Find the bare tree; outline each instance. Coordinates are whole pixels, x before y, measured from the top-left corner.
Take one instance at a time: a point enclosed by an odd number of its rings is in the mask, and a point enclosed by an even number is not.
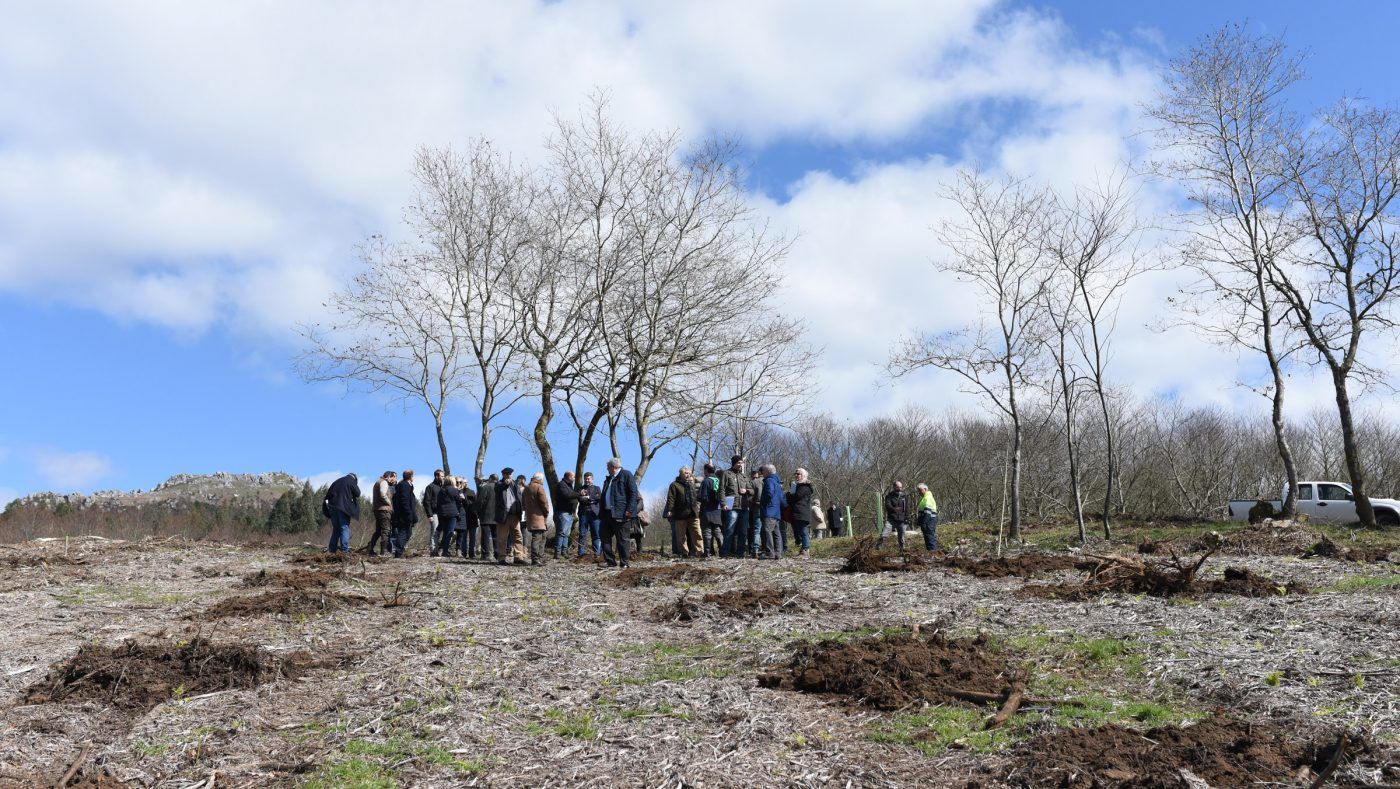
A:
[[[481,478],[494,423],[524,396],[512,387],[511,331],[513,323],[507,273],[517,266],[531,237],[530,213],[533,203],[533,186],[528,175],[506,162],[487,140],[477,139],[463,156],[448,148],[419,150],[414,163],[419,195],[408,211],[408,222],[420,234],[431,280],[441,292],[435,298],[448,298],[453,304],[452,326],[461,336],[460,349],[465,356],[462,371],[471,373],[471,385],[462,387],[466,395],[476,403],[480,417],[480,431],[474,469],[475,478]]]
[[[1269,282],[1269,270],[1299,241],[1284,147],[1296,124],[1285,106],[1284,92],[1303,77],[1300,62],[1278,39],[1252,37],[1234,25],[1213,32],[1169,66],[1162,93],[1148,114],[1159,123],[1158,137],[1165,156],[1156,169],[1183,184],[1196,210],[1181,217],[1185,232],[1181,258],[1198,276],[1174,302],[1180,315],[1203,336],[1227,347],[1251,349],[1264,357],[1271,376],[1263,391],[1271,400],[1275,446],[1288,481],[1281,516],[1292,517],[1296,511],[1298,473],[1286,430],[1284,411],[1287,362],[1296,345],[1283,324],[1287,308]]]
[[[1070,291],[1079,329],[1070,333],[1082,360],[1085,375],[1098,403],[1106,450],[1101,532],[1106,540],[1110,537],[1110,517],[1114,486],[1115,464],[1114,427],[1107,376],[1112,337],[1124,288],[1146,269],[1145,258],[1136,251],[1142,227],[1133,210],[1133,194],[1125,175],[1119,172],[1095,187],[1078,187],[1071,199],[1054,198],[1046,225],[1047,253]]]
[[[955,203],[963,215],[962,221],[945,221],[937,230],[951,257],[937,265],[973,286],[987,315],[970,329],[916,337],[903,342],[892,354],[889,368],[897,375],[932,366],[958,374],[973,393],[980,395],[1010,423],[1009,461],[1009,539],[1020,541],[1022,444],[1024,436],[1024,402],[1043,356],[1040,315],[1046,283],[1043,237],[1047,195],[1023,181],[1009,177],[995,182],[980,172],[963,170],[945,190],[946,197]]]
[[[1075,359],[1073,338],[1080,329],[1075,302],[1075,292],[1064,271],[1052,271],[1042,295],[1045,302],[1042,308],[1047,327],[1043,341],[1055,369],[1055,377],[1049,389],[1061,409],[1069,488],[1068,493],[1080,543],[1087,543],[1087,536],[1083,507],[1083,494],[1079,467],[1080,443],[1077,428],[1079,405],[1083,390],[1082,376]]]
[[[1366,494],[1366,481],[1349,385],[1354,379],[1373,380],[1379,375],[1365,365],[1362,340],[1367,333],[1393,330],[1395,299],[1400,282],[1400,219],[1395,210],[1395,200],[1400,191],[1400,113],[1391,108],[1368,108],[1344,100],[1322,115],[1316,129],[1295,135],[1287,151],[1289,185],[1294,199],[1301,208],[1300,220],[1309,245],[1293,249],[1287,259],[1270,261],[1269,280],[1289,306],[1289,318],[1308,341],[1308,346],[1332,377],[1347,467],[1361,524],[1375,527],[1376,515]]]
[[[424,275],[424,261],[403,246],[390,244],[376,235],[359,248],[365,268],[346,288],[333,294],[326,305],[335,316],[327,323],[299,327],[309,347],[297,358],[297,370],[307,382],[337,381],[349,388],[359,385],[371,392],[388,392],[396,402],[422,401],[433,417],[444,471],[451,472],[442,419],[450,401],[463,391],[467,378],[461,354],[462,338],[454,318],[455,300],[440,293]]]

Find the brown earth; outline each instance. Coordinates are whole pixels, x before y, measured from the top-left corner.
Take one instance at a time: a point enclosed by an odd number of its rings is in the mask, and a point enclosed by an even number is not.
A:
[[[1320,557],[1332,558],[1361,563],[1371,563],[1388,561],[1391,549],[1387,547],[1369,547],[1345,548],[1323,534],[1320,540],[1303,552],[1302,556],[1307,558]]]
[[[274,570],[262,569],[244,576],[238,585],[245,588],[257,588],[269,586],[279,586],[292,589],[312,589],[325,588],[343,576],[343,570],[337,566],[327,570],[299,567],[284,570]]]
[[[900,572],[927,569],[934,555],[927,552],[909,551],[901,555],[883,551],[875,547],[876,538],[867,536],[857,540],[852,549],[847,555],[843,564],[836,571],[840,573],[854,573],[869,574],[885,572]]]
[[[1012,672],[1003,660],[994,659],[986,648],[986,638],[950,640],[936,632],[929,636],[899,635],[859,639],[848,642],[832,640],[798,645],[787,665],[758,676],[759,687],[844,696],[852,702],[882,710],[898,710],[921,704],[949,704],[981,706],[984,702],[967,701],[967,693],[993,694],[1001,692],[1011,681]]]
[[[1018,590],[1021,594],[1069,600],[1088,600],[1105,593],[1141,594],[1161,598],[1209,594],[1230,594],[1251,597],[1265,597],[1283,594],[1308,594],[1306,585],[1293,581],[1281,583],[1243,568],[1227,567],[1222,580],[1198,581],[1197,572],[1210,555],[1209,551],[1194,562],[1181,560],[1173,554],[1170,562],[1124,560],[1108,562],[1091,571],[1085,580],[1055,584],[1031,584]]]
[[[383,561],[379,558],[368,554],[357,554],[353,555],[340,552],[332,553],[321,551],[301,551],[292,555],[287,559],[287,563],[321,565],[341,565],[366,562]]]
[[[1202,585],[1208,593],[1230,594],[1248,597],[1267,597],[1285,594],[1308,594],[1310,590],[1304,584],[1294,581],[1281,584],[1266,576],[1260,575],[1244,568],[1226,567],[1223,579],[1212,580]]]
[[[1068,570],[1092,571],[1104,565],[1104,561],[1058,554],[1034,553],[997,557],[976,557],[949,555],[938,560],[938,564],[981,578],[1031,577]]]
[[[625,568],[616,576],[611,579],[610,583],[615,586],[625,588],[648,587],[657,585],[687,583],[706,583],[725,575],[725,571],[718,568],[710,568],[678,563],[658,567],[638,568]]]
[[[232,617],[249,617],[273,614],[287,615],[316,614],[335,609],[368,605],[370,599],[362,596],[344,594],[323,590],[296,588],[271,591],[258,595],[227,598],[189,617],[195,619],[210,621]]]
[[[791,588],[779,589],[768,587],[747,587],[741,589],[705,594],[698,602],[691,597],[688,591],[681,594],[676,600],[656,607],[652,612],[653,619],[664,622],[688,622],[699,618],[705,608],[711,608],[722,615],[757,617],[787,609],[793,609],[803,604],[802,594]]]
[[[1021,748],[1009,770],[1002,770],[998,778],[1016,787],[1070,789],[1188,789],[1202,785],[1187,778],[1191,775],[1211,786],[1228,787],[1305,781],[1325,767],[1335,750],[1338,738],[1334,734],[1312,742],[1297,741],[1276,724],[1245,721],[1219,713],[1189,727],[1163,726],[1143,732],[1115,725],[1064,729],[1033,740]],[[1357,753],[1364,749],[1354,746],[1346,753]]]
[[[177,688],[182,696],[193,696],[221,690],[255,687],[282,677],[295,678],[312,662],[303,654],[280,660],[260,647],[237,644],[216,644],[201,636],[186,642],[161,642],[139,643],[131,639],[116,647],[87,643],[70,659],[54,667],[45,678],[26,689],[23,699],[29,704],[95,700],[113,707],[138,713],[147,711],[175,696]]]

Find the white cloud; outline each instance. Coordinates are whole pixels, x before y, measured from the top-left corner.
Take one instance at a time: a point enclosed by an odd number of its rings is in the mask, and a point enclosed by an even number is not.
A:
[[[306,478],[313,488],[319,488],[324,485],[328,485],[341,477],[345,475],[345,471],[335,470],[313,474]]]
[[[112,473],[112,465],[108,458],[96,452],[86,451],[67,452],[50,448],[42,448],[34,453],[35,469],[53,490],[58,491],[91,490],[94,484]]]

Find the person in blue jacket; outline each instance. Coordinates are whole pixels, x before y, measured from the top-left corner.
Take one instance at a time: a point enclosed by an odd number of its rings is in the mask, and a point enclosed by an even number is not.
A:
[[[620,458],[612,458],[607,463],[607,475],[602,482],[600,499],[602,519],[601,532],[603,555],[607,565],[627,567],[629,562],[628,540],[630,536],[630,522],[640,514],[639,495],[633,474],[623,468]],[[614,554],[614,542],[616,546],[616,558]]]
[[[763,520],[763,546],[768,554],[768,558],[776,560],[782,557],[781,534],[780,535],[782,511],[785,504],[785,496],[780,478],[773,464],[763,466],[763,485],[760,503],[760,508]]]

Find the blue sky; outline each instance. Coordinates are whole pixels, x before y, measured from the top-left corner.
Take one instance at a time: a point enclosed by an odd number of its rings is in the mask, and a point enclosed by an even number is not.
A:
[[[1390,37],[1400,22],[1400,3],[1126,2],[996,3],[872,3],[862,11],[794,2],[753,12],[748,4],[484,4],[475,8],[333,4],[181,7],[159,4],[5,3],[0,39],[0,335],[8,339],[7,384],[0,395],[0,500],[35,491],[150,487],[176,472],[285,470],[302,476],[438,465],[428,413],[300,382],[291,371],[295,321],[316,317],[321,293],[352,272],[352,245],[373,232],[398,233],[413,146],[491,135],[525,159],[537,154],[550,108],[577,106],[592,87],[605,86],[630,124],[738,134],[745,143],[755,198],[779,226],[799,234],[782,307],[810,318],[814,342],[826,347],[824,406],[841,415],[864,416],[910,401],[968,406],[953,382],[928,377],[901,389],[878,387],[878,365],[894,332],[967,316],[953,286],[936,280],[930,265],[937,179],[971,158],[1024,169],[1058,182],[1110,166],[1134,147],[1122,141],[1162,59],[1222,23],[1243,20],[1312,53],[1299,104],[1315,105],[1352,92],[1383,103],[1399,99]],[[1121,379],[1203,401],[1240,404],[1225,375],[1181,385],[1190,369],[1159,362],[1163,341],[1194,349],[1192,338],[1129,327],[1119,347]],[[946,308],[887,319],[882,295],[892,280],[946,293]],[[448,430],[458,469],[468,469],[477,441],[469,405],[449,413]],[[500,431],[487,465],[532,466],[529,450],[515,435]],[[1166,282],[1155,282],[1130,299],[1147,311],[1159,304]],[[649,488],[670,477],[676,458],[663,456]],[[854,267],[874,280],[854,289],[841,285]]]

